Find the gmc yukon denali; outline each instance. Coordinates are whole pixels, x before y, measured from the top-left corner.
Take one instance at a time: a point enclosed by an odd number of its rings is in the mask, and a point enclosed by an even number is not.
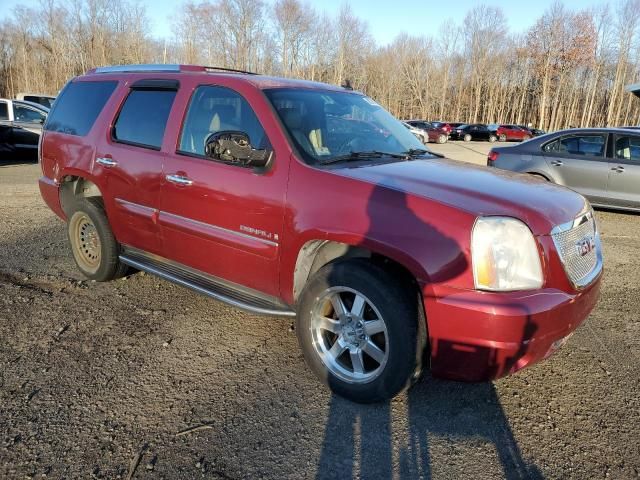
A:
[[[260,315],[295,316],[297,336],[309,368],[336,393],[358,402],[382,401],[398,394],[428,368],[435,376],[468,381],[485,381],[509,374],[551,355],[586,318],[597,302],[602,268],[600,240],[592,209],[581,194],[526,176],[443,159],[433,155],[397,120],[366,95],[335,86],[206,67],[173,65],[136,65],[98,68],[71,80],[63,89],[46,122],[40,147],[41,193],[48,206],[66,222],[71,251],[80,271],[90,279],[107,282],[135,270],[145,271],[259,315],[247,317],[247,323],[260,321]]]

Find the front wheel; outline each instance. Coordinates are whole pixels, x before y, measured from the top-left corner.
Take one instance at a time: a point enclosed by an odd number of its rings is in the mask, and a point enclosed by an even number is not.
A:
[[[317,376],[336,393],[355,402],[366,403],[388,400],[410,385],[419,370],[421,360],[426,341],[418,322],[423,321],[414,289],[399,282],[384,269],[364,259],[355,259],[327,265],[318,271],[309,282],[302,294],[299,304],[296,327],[297,335],[307,363]]]
[[[447,136],[443,134],[442,134],[438,136],[437,141],[438,144],[443,144],[447,142]]]
[[[506,142],[507,138],[505,134],[502,134],[499,136],[499,140],[502,142]]]
[[[497,139],[498,138],[494,135],[490,135],[489,138],[489,142],[494,143]]]
[[[108,281],[125,275],[127,267],[119,261],[119,252],[120,248],[114,237],[104,210],[101,199],[92,197],[77,200],[70,214],[67,228],[69,241],[74,259],[79,269],[87,278],[97,281]]]
[[[470,134],[465,134],[463,138],[463,139],[465,142],[469,142],[473,139],[472,138]]]

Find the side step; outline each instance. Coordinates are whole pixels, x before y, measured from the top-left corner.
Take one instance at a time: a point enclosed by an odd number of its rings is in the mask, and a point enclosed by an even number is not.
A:
[[[267,296],[255,291],[223,280],[176,263],[158,256],[153,255],[131,248],[125,248],[125,250],[119,257],[123,263],[139,270],[152,274],[179,285],[189,288],[214,299],[244,310],[250,312],[265,315],[294,317],[296,312],[287,305],[275,298]]]

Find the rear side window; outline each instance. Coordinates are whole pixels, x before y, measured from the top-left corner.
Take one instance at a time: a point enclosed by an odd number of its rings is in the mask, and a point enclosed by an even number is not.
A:
[[[6,102],[0,102],[0,120],[7,120],[9,119],[8,112],[8,106]]]
[[[54,107],[49,114],[45,126],[45,130],[80,136],[85,136],[91,129],[97,117],[117,86],[117,81],[107,81],[87,82],[78,81],[68,84],[59,97]]]
[[[141,89],[131,91],[124,103],[113,129],[113,139],[119,142],[159,150],[161,146],[168,117],[176,94],[176,90],[155,90]]]
[[[640,137],[617,137],[615,144],[615,157],[619,159],[640,162]]]
[[[543,149],[547,152],[553,152],[561,154],[566,154],[580,156],[595,156],[600,157],[604,155],[606,141],[604,135],[576,135],[561,138],[545,145]]]

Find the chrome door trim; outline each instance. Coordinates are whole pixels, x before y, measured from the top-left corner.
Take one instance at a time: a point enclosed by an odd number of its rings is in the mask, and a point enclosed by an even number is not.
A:
[[[132,202],[119,198],[115,198],[115,201],[118,206],[127,212],[147,218],[151,219],[157,212],[154,208]]]

